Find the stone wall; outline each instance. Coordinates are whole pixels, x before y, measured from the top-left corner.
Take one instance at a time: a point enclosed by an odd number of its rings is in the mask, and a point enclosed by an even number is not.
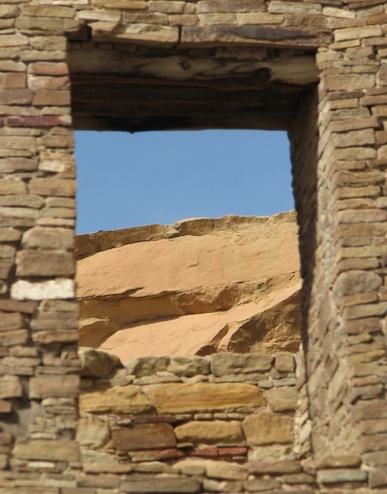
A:
[[[316,466],[307,458],[301,458],[294,446],[294,411],[306,404],[299,402],[297,388],[301,381],[296,379],[303,367],[300,360],[288,352],[271,356],[262,354],[216,354],[206,357],[141,357],[129,359],[123,366],[115,356],[89,348],[80,348],[82,373],[77,441],[80,446],[82,473],[75,475],[80,486],[114,488],[127,492],[227,492],[244,493],[266,491],[274,492],[283,489],[295,492],[312,493],[318,487],[325,488],[332,484],[355,490],[367,486],[368,476],[358,456],[326,457]]]
[[[80,402],[81,419],[78,430],[78,443],[83,447],[86,458],[91,449],[104,453],[114,452],[133,463],[161,460],[181,460],[185,458],[221,458],[242,462],[248,460],[263,460],[269,458],[296,459],[293,451],[294,433],[294,412],[297,406],[298,396],[296,388],[295,359],[291,353],[280,353],[275,356],[260,354],[216,354],[206,357],[139,357],[128,360],[123,368],[116,356],[97,350],[81,348],[81,359],[83,363]],[[100,430],[101,439],[97,439],[96,430]]]
[[[0,376],[0,486],[2,493],[94,494],[117,492],[204,492],[250,490],[324,492],[330,486],[336,492],[384,490],[387,484],[386,365],[386,279],[387,53],[387,8],[385,0],[253,0],[199,2],[144,0],[3,0],[0,7],[0,353],[1,357]],[[136,477],[82,474],[75,432],[78,422],[79,362],[76,351],[77,333],[77,307],[75,303],[73,240],[76,186],[72,127],[137,130],[216,127],[292,129],[295,185],[303,257],[304,295],[304,333],[306,370],[302,394],[310,400],[299,410],[304,436],[311,427],[312,437],[309,477],[296,477],[294,490],[288,480],[272,484],[273,477],[300,471],[298,466],[250,466],[250,480],[244,467],[227,466],[225,474],[206,468],[208,477],[226,481],[213,483],[195,479],[186,480],[179,475],[170,482],[166,471],[153,473],[158,482]],[[315,91],[316,131],[295,118],[304,114],[301,108],[311,93]],[[324,460],[324,454],[361,455],[362,465],[358,457]],[[301,166],[300,157],[315,158]],[[254,479],[267,474],[264,484]],[[227,479],[243,483],[228,486]]]

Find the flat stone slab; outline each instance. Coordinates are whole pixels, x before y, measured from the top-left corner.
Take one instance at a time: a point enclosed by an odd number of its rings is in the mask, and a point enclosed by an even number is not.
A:
[[[125,492],[137,494],[138,493],[154,494],[161,493],[170,494],[177,493],[188,494],[201,492],[201,484],[197,480],[191,479],[156,477],[146,479],[142,478],[135,478],[127,480],[121,483],[121,490]]]
[[[151,449],[164,448],[174,448],[176,445],[176,439],[171,425],[166,423],[152,423],[150,424],[141,424],[131,428],[120,428],[112,431],[112,437],[113,445],[117,450],[124,451],[130,451]]]
[[[240,407],[259,406],[264,406],[266,403],[259,388],[252,385],[241,383],[200,383],[190,384],[162,384],[152,386],[150,392],[150,400],[153,404],[159,413],[176,413],[210,411],[220,411],[236,409]]]

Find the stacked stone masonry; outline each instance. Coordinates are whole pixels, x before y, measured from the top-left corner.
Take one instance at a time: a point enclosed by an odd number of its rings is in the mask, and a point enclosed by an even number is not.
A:
[[[386,324],[387,302],[386,262],[387,206],[387,6],[385,0],[198,0],[1,0],[0,13],[0,493],[113,494],[129,492],[276,492],[313,493],[385,492],[387,487]],[[231,356],[192,360],[195,375],[189,375],[190,363],[169,359],[147,362],[156,372],[141,376],[141,365],[118,369],[110,376],[80,378],[81,367],[77,352],[78,309],[75,300],[74,270],[75,176],[73,129],[136,130],[213,127],[286,129],[290,136],[304,284],[303,306],[305,369],[298,368],[299,406],[294,410],[294,375],[283,375],[274,356],[267,369],[249,366],[217,374],[216,363]],[[253,459],[268,428],[260,436],[259,419],[287,423],[296,414],[294,457]],[[213,400],[225,387],[240,391],[229,408],[204,405],[209,394]],[[199,409],[177,410],[164,397],[167,390],[172,404],[181,400],[182,389],[189,389]],[[292,395],[290,410],[274,410],[269,395],[286,391]],[[203,455],[195,457],[206,434],[217,436]],[[130,449],[140,436],[147,449]],[[102,394],[102,410],[93,398]],[[208,434],[203,424],[211,421]]]

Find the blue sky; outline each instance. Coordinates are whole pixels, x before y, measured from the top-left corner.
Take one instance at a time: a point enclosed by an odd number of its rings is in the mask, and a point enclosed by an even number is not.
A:
[[[111,230],[154,223],[171,224],[178,220],[195,217],[217,217],[229,214],[248,215],[269,215],[294,208],[291,184],[289,141],[285,132],[228,130],[210,130],[204,131],[148,132],[132,134],[121,132],[75,132],[76,142],[75,156],[77,164],[78,187],[77,200],[77,234],[103,230]]]

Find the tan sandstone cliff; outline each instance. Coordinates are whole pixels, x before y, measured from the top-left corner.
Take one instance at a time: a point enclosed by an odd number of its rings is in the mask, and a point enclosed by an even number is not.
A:
[[[77,237],[77,271],[78,297],[81,303],[80,346],[98,347],[115,354],[123,361],[134,355],[205,355],[219,351],[272,353],[281,350],[297,351],[299,343],[299,297],[300,285],[297,231],[294,211],[269,217],[248,217],[228,216],[216,219],[192,219],[179,222],[171,226],[153,225],[109,232],[101,232]]]

